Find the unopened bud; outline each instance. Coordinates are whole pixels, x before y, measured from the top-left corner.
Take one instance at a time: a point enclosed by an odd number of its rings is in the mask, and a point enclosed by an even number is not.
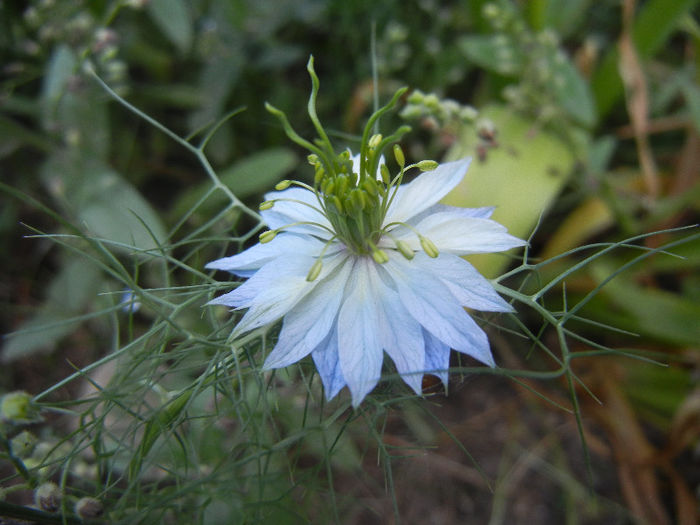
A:
[[[90,519],[99,518],[104,513],[104,507],[101,501],[100,501],[95,498],[88,497],[84,497],[75,502],[75,514],[84,519]]]
[[[292,184],[292,180],[283,180],[276,184],[275,187],[276,190],[281,191],[286,189]]]
[[[39,420],[38,408],[33,404],[32,397],[27,393],[23,391],[19,391],[6,394],[0,403],[0,419],[8,421],[17,424],[33,422]]]
[[[374,134],[369,140],[368,145],[373,149],[377,147],[381,142],[382,138],[383,138],[381,134]]]
[[[24,430],[11,439],[11,445],[13,454],[20,458],[28,458],[33,451],[37,443],[37,438],[31,432]]]
[[[36,506],[42,510],[49,512],[55,512],[59,510],[61,504],[62,494],[58,486],[52,482],[48,482],[40,485],[35,491],[34,498]]]

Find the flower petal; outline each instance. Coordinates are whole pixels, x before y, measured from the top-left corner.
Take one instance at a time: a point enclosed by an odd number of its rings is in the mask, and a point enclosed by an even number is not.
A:
[[[435,204],[454,188],[463,178],[472,159],[469,158],[441,164],[435,170],[423,173],[410,183],[400,186],[385,218],[385,224],[396,222],[405,222]]]
[[[437,213],[442,213],[446,212],[453,213],[457,217],[471,217],[488,219],[493,213],[496,207],[466,208],[446,205],[437,203],[420,213],[414,216],[407,222],[413,226],[430,215]]]
[[[439,250],[453,253],[460,255],[505,251],[515,247],[524,246],[526,242],[507,233],[507,228],[492,220],[472,217],[456,217],[453,213],[441,212],[427,217],[416,225],[415,229],[432,241]],[[420,250],[420,243],[416,235],[403,231],[394,236],[407,242],[412,249]]]
[[[309,293],[339,264],[347,258],[343,253],[325,259],[323,268],[318,278],[311,283],[306,280],[309,270],[317,259],[305,255],[291,256],[282,260],[278,259],[266,265],[230,295],[238,293],[242,298],[250,299],[249,304],[234,304],[237,306],[249,308],[234,330],[234,336],[275,321],[281,318],[301,300],[305,295]]]
[[[380,315],[378,319],[379,339],[381,346],[391,358],[403,380],[418,394],[422,394],[422,379],[425,368],[425,355],[424,344],[421,326],[413,318],[403,306],[398,293],[388,287],[378,275],[376,268],[372,268],[371,285],[380,299],[381,306]]]
[[[313,256],[318,256],[324,246],[324,242],[308,235],[299,235],[283,232],[278,235],[271,241],[267,243],[259,243],[238,254],[213,261],[207,264],[204,268],[227,271],[242,277],[249,277],[267,263],[277,258],[290,254],[304,253]]]
[[[324,386],[326,399],[330,400],[337,395],[340,390],[346,385],[340,366],[338,352],[338,334],[337,323],[329,333],[324,341],[320,343],[312,353],[312,357]]]
[[[352,258],[346,258],[342,263],[289,311],[284,318],[284,323],[276,345],[265,361],[263,369],[281,368],[294,363],[305,357],[325,339],[335,322],[340,305],[352,266]]]
[[[417,258],[414,262],[419,268],[423,268],[425,272],[431,272],[439,278],[447,287],[460,304],[476,310],[500,312],[510,312],[514,311],[510,304],[505,301],[494,289],[490,282],[479,273],[470,263],[458,256],[447,253],[442,253],[435,259]]]
[[[448,375],[450,352],[450,347],[435,337],[427,330],[423,329],[423,335],[425,346],[425,364],[424,366],[425,372],[437,376],[442,382],[446,389],[448,385]]]
[[[407,261],[401,256],[391,251],[386,267],[395,283],[403,304],[412,316],[427,330],[443,342],[458,351],[468,354],[490,366],[495,366],[486,335],[458,303],[446,285],[430,271],[426,272],[425,265],[411,264],[428,256],[423,253],[417,253],[413,261]]]
[[[379,333],[377,321],[381,311],[378,297],[371,285],[370,266],[376,263],[364,256],[356,259],[348,284],[348,293],[340,310],[338,321],[338,348],[340,367],[344,378],[351,392],[353,406],[357,407],[364,397],[374,388],[380,377],[383,354],[379,341]]]
[[[316,194],[304,188],[293,187],[286,190],[277,192],[271,192],[265,195],[266,200],[276,200],[273,208],[261,212],[262,217],[270,229],[275,229],[285,227],[285,231],[295,233],[305,233],[329,239],[332,235],[323,227],[330,228],[330,223],[322,212]],[[313,223],[320,225],[303,224],[287,227],[289,225],[296,222]]]

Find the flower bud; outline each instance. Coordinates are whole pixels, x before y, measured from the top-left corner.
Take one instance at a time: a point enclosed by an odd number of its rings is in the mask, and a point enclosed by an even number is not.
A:
[[[286,189],[292,184],[292,180],[283,180],[276,184],[275,187],[276,190],[281,191]]]
[[[33,404],[32,397],[27,393],[23,391],[18,391],[4,395],[0,404],[0,419],[18,424],[36,422],[39,418],[38,408]]]
[[[31,432],[24,430],[11,439],[11,446],[13,454],[22,459],[29,457],[37,444],[37,438]]]
[[[101,517],[105,509],[102,502],[95,498],[87,497],[82,497],[75,504],[74,510],[76,515],[83,519],[93,519]]]
[[[62,494],[58,486],[52,482],[48,482],[40,485],[35,491],[34,498],[36,506],[42,510],[49,512],[55,512],[59,510],[61,504]]]
[[[373,149],[377,147],[381,142],[382,138],[383,138],[381,134],[374,134],[369,140],[368,145]]]

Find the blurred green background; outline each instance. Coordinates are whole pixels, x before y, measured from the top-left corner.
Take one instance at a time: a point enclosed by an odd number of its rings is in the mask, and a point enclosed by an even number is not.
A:
[[[465,379],[433,409],[444,425],[427,424],[432,416],[407,410],[387,425],[383,440],[395,447],[430,444],[428,455],[403,460],[395,472],[396,497],[388,497],[370,453],[341,467],[340,483],[353,501],[343,523],[385,523],[383,517],[401,514],[406,523],[463,523],[517,523],[530,513],[533,523],[696,523],[700,481],[700,240],[695,229],[700,209],[700,31],[695,0],[370,1],[242,0],[6,1],[0,1],[0,240],[3,252],[0,286],[0,333],[7,334],[0,350],[0,391],[40,391],[104,354],[111,323],[91,314],[125,286],[69,242],[67,248],[48,238],[26,238],[40,232],[84,235],[105,240],[126,268],[140,269],[139,253],[181,242],[174,254],[198,269],[221,253],[221,246],[201,238],[245,233],[256,225],[243,214],[231,212],[192,153],[116,102],[87,71],[92,70],[119,95],[181,137],[194,136],[238,107],[246,110],[223,122],[204,151],[223,183],[252,210],[277,181],[287,177],[310,179],[303,152],[291,145],[275,118],[263,110],[266,100],[283,110],[302,137],[315,136],[305,111],[310,85],[304,64],[312,53],[321,82],[318,113],[341,147],[353,147],[372,108],[374,88],[382,102],[403,84],[412,88],[400,111],[384,119],[387,131],[404,119],[415,128],[401,144],[409,160],[475,157],[466,179],[445,200],[452,205],[497,207],[493,216],[518,236],[531,239],[531,263],[566,254],[537,269],[537,280],[505,282],[532,291],[593,253],[577,247],[636,237],[635,248],[611,250],[570,275],[543,298],[550,312],[570,308],[643,251],[664,246],[679,258],[656,252],[607,282],[578,313],[589,321],[573,320],[582,353],[571,366],[599,400],[579,391],[594,479],[588,479],[573,417],[532,394],[532,388],[566,406],[566,384],[529,378],[517,384],[488,376]],[[513,368],[547,369],[531,351],[533,343],[499,333],[491,337],[500,364]],[[153,267],[134,277],[144,287],[200,285],[192,275],[163,276]],[[474,480],[456,441],[471,452],[496,482],[490,488]],[[514,266],[512,258],[475,256],[472,261],[491,278]],[[583,338],[620,352],[632,352],[664,366],[611,354],[599,357]],[[524,311],[521,322],[546,342],[550,326]],[[198,236],[201,241],[190,250],[185,242]],[[373,59],[379,82],[372,84]],[[363,435],[352,436],[362,450]],[[150,322],[147,313],[134,326]]]

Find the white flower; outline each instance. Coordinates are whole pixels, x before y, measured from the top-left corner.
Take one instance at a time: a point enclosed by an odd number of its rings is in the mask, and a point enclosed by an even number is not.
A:
[[[492,208],[464,209],[437,204],[464,177],[470,159],[445,163],[404,185],[400,185],[404,170],[402,153],[395,154],[402,171],[392,182],[384,165],[380,179],[366,176],[384,162],[370,140],[361,158],[341,154],[332,162],[312,156],[310,160],[318,172],[314,188],[304,185],[268,194],[261,213],[271,232],[261,235],[262,242],[239,254],[209,263],[206,268],[228,271],[249,279],[233,291],[210,302],[247,311],[234,330],[234,336],[283,319],[278,341],[264,362],[264,369],[284,368],[311,354],[323,383],[327,399],[333,398],[344,386],[348,386],[356,407],[380,380],[384,351],[390,356],[402,378],[419,395],[424,373],[436,374],[446,385],[450,348],[495,367],[487,336],[463,308],[504,312],[513,310],[461,255],[501,251],[524,245],[524,241],[509,235],[504,227],[490,218]]]

